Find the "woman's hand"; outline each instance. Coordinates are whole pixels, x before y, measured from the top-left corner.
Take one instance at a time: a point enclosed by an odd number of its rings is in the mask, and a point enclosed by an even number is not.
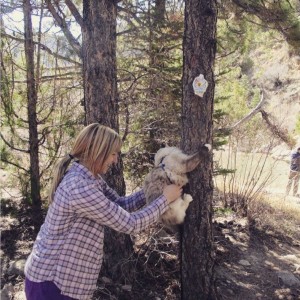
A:
[[[174,201],[180,197],[182,193],[182,186],[174,185],[176,184],[171,184],[166,186],[163,191],[163,195],[167,198],[168,202],[169,203],[170,203]]]

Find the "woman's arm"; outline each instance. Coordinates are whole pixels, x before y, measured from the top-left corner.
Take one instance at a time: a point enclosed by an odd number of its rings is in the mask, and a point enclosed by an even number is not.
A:
[[[94,220],[94,221],[118,231],[130,234],[131,233],[137,233],[145,229],[157,221],[160,215],[168,209],[168,203],[167,199],[163,194],[149,205],[139,211],[134,213],[130,213],[106,197],[96,184],[88,184],[84,181],[76,184],[76,188],[72,190],[69,203],[76,214],[80,217],[85,217]],[[59,194],[59,189],[57,191]]]
[[[103,192],[106,197],[110,200],[116,203],[126,210],[130,212],[136,211],[137,210],[144,206],[146,203],[144,192],[145,191],[141,190],[132,194],[128,196],[120,196],[111,188],[103,181],[102,185],[103,187]]]

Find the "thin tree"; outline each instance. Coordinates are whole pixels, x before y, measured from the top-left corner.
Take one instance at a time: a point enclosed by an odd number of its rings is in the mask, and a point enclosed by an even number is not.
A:
[[[39,144],[38,131],[37,108],[37,99],[38,101],[36,86],[35,75],[34,52],[34,46],[31,15],[32,11],[30,0],[23,0],[24,24],[25,49],[26,67],[27,88],[28,112],[29,134],[30,173],[30,183],[31,187],[30,192],[34,213],[36,216],[34,225],[36,230],[38,230],[42,222],[42,215],[39,213],[41,209],[40,181],[39,160]]]
[[[182,136],[181,147],[186,153],[191,153],[197,150],[201,144],[212,143],[212,125],[214,90],[215,86],[213,68],[216,50],[216,35],[217,5],[215,0],[186,0],[185,5],[185,26],[183,44],[183,89],[182,112]],[[181,282],[182,300],[190,299],[218,299],[214,282],[214,256],[212,226],[212,200],[213,192],[212,169],[212,159],[203,163],[190,175],[190,189],[194,200],[191,204],[183,228],[181,254]],[[203,97],[195,95],[192,88],[193,81],[199,74],[203,74],[209,85]]]
[[[59,54],[59,50],[53,51],[46,45],[57,38],[50,34],[46,37],[42,30],[49,31],[42,25],[43,15],[43,3],[19,0],[15,2],[8,10],[7,17],[14,11],[23,13],[23,30],[5,18],[1,20],[2,24],[1,33],[2,37],[1,60],[1,74],[3,79],[1,83],[1,119],[3,127],[0,136],[4,145],[1,149],[1,160],[8,166],[12,168],[11,176],[15,177],[14,187],[19,187],[23,199],[30,204],[29,208],[34,208],[33,220],[38,228],[42,218],[40,209],[43,196],[43,188],[48,182],[49,170],[59,154],[63,142],[68,136],[68,132],[62,129],[64,120],[68,119],[68,130],[71,131],[72,122],[70,116],[75,119],[77,114],[69,105],[66,99],[70,93],[68,85],[71,80],[75,82],[76,78],[70,78],[71,73],[70,66],[77,62],[68,57]],[[32,14],[39,18],[39,26],[32,24]],[[61,66],[63,61],[68,64],[65,72],[60,72],[65,68]],[[58,105],[63,102],[64,108]],[[53,67],[53,57],[56,61]],[[73,107],[79,107],[76,103]],[[12,16],[17,15],[13,12]],[[23,52],[25,57],[23,61]]]

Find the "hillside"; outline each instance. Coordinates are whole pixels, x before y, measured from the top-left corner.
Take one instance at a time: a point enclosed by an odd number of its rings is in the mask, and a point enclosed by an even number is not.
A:
[[[263,44],[250,53],[250,57],[254,63],[249,74],[253,86],[257,86],[261,89],[266,92],[266,103],[263,108],[274,117],[277,124],[291,135],[300,143],[300,132],[296,132],[296,124],[300,114],[300,56],[291,53],[286,43],[282,41],[278,41],[273,45]],[[283,143],[282,145],[283,149],[288,148]]]

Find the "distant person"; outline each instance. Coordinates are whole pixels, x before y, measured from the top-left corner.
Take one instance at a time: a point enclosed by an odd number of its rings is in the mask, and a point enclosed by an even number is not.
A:
[[[300,176],[300,147],[299,147],[295,150],[297,151],[292,152],[291,156],[290,171],[289,176],[289,180],[286,189],[286,195],[288,195],[293,184],[293,196],[300,196],[296,193],[298,192],[298,188]]]
[[[25,291],[27,300],[68,300],[75,299],[84,300],[91,299],[96,285],[103,258],[104,227],[109,227],[117,231],[130,234],[140,232],[158,220],[160,216],[167,210],[170,203],[179,198],[182,192],[182,187],[172,184],[166,186],[160,196],[150,204],[145,206],[146,202],[143,189],[127,197],[121,197],[112,189],[108,186],[102,177],[109,169],[111,165],[117,163],[122,142],[120,136],[110,128],[94,123],[84,128],[79,134],[69,155],[60,161],[55,171],[50,196],[50,204],[45,221],[41,228],[25,266]]]

